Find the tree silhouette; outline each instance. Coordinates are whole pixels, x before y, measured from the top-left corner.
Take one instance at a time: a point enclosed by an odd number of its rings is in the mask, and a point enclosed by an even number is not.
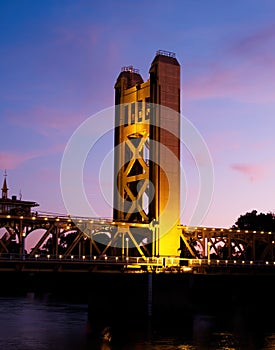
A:
[[[257,231],[271,231],[275,232],[275,214],[270,212],[265,214],[266,213],[257,213],[257,210],[252,210],[252,211],[240,216],[232,227],[233,229],[237,229]]]
[[[240,216],[232,227],[234,229],[246,230],[251,231],[256,231],[275,232],[275,214],[271,212],[267,213],[259,213],[258,214],[256,210],[252,210],[252,211]],[[255,254],[254,258],[257,260],[262,260],[264,256],[268,256],[269,259],[273,259],[273,248],[266,251],[267,243],[256,237],[254,244],[255,244]],[[252,246],[250,245],[244,248],[243,257],[250,260],[253,256],[252,250]]]

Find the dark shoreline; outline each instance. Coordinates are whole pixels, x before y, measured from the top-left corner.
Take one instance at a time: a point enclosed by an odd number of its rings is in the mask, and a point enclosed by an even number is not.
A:
[[[194,274],[172,273],[123,273],[119,272],[81,273],[38,272],[32,273],[20,271],[21,272],[0,272],[1,281],[0,296],[18,296],[33,293],[37,296],[47,294],[53,298],[87,304],[92,310],[108,312],[110,310],[120,312],[121,308],[128,309],[134,307],[137,313],[144,315],[173,313],[215,310],[219,311],[220,307],[230,310],[231,306],[251,308],[257,312],[264,308],[275,309],[273,301],[275,289],[275,274],[265,275],[248,275]]]

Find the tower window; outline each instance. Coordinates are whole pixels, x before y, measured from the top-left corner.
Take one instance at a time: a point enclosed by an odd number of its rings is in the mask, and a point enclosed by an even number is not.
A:
[[[131,106],[131,124],[134,124],[135,122],[135,103],[132,103]]]
[[[141,99],[139,102],[138,100],[138,120],[139,122],[142,121],[142,105],[143,103]]]
[[[146,98],[145,99],[145,119],[149,119],[150,115],[150,98],[148,97]]]
[[[128,106],[127,104],[124,108],[124,124],[125,126],[128,125]]]

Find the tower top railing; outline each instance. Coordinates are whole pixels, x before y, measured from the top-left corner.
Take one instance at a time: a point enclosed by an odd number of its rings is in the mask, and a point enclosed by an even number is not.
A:
[[[130,66],[125,66],[121,68],[121,72],[128,72],[135,73],[139,74],[139,69],[135,69],[132,65]]]
[[[168,51],[164,50],[158,50],[156,53],[157,56],[160,55],[169,57],[176,58],[176,54],[173,52]]]

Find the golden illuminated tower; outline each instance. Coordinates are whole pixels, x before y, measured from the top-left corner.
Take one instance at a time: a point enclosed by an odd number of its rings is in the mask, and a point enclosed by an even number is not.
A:
[[[151,224],[154,228],[153,245],[152,250],[156,256],[179,256],[178,250],[180,241],[177,229],[180,219],[180,66],[173,52],[158,51],[151,65],[149,81],[144,82],[138,71],[131,66],[123,68],[115,83],[116,125],[115,131],[114,188],[114,206],[113,217],[115,222],[124,222],[128,224]]]

